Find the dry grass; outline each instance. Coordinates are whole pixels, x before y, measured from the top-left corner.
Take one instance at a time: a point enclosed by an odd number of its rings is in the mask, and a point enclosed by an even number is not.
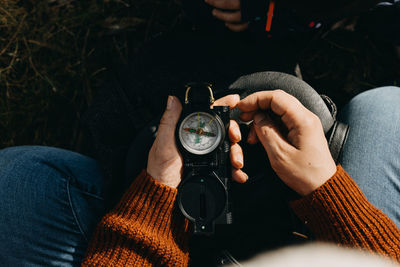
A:
[[[38,144],[77,149],[80,144],[79,118],[90,103],[96,91],[103,82],[109,67],[125,63],[126,58],[155,33],[165,31],[172,28],[180,12],[179,4],[172,0],[89,0],[85,1],[71,0],[48,0],[32,1],[0,0],[0,147],[28,144]],[[339,29],[322,35],[310,43],[300,57],[300,64],[305,80],[332,96],[342,105],[349,96],[375,86],[391,84],[399,84],[399,61],[395,59],[390,47],[367,37],[364,33],[350,31],[344,26]]]
[[[74,148],[79,145],[79,118],[91,101],[93,96],[105,77],[108,66],[124,63],[124,59],[154,33],[167,30],[173,23],[179,12],[179,6],[173,1],[127,0],[82,1],[74,0],[50,0],[30,1],[0,0],[0,147],[27,144],[53,145],[61,147]]]

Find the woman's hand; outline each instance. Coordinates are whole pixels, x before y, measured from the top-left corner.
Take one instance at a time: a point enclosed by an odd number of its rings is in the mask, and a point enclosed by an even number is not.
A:
[[[259,140],[265,148],[272,167],[277,174],[287,185],[300,194],[304,196],[314,191],[336,173],[336,165],[330,153],[320,120],[317,116],[307,109],[294,97],[280,90],[274,91],[264,91],[255,93],[238,102],[239,109],[243,112],[240,118],[244,121],[254,120],[248,142],[255,143]],[[280,118],[278,120],[272,118],[267,111],[271,111]]]
[[[238,32],[246,30],[249,27],[247,22],[243,23],[242,20],[241,9],[241,5],[240,0],[205,0],[205,2],[213,7],[212,14],[218,19],[224,22],[227,28],[233,31]]]
[[[164,184],[175,188],[178,186],[181,180],[183,163],[182,158],[177,148],[175,136],[175,130],[182,110],[182,106],[178,98],[172,96],[168,97],[167,107],[163,115],[158,129],[157,136],[149,153],[148,158],[147,173],[155,179]],[[247,180],[247,176],[240,170],[243,166],[243,154],[240,148],[236,143],[241,140],[241,136],[239,126],[235,121],[231,120],[229,131],[229,137],[232,143],[231,152],[231,161],[234,168],[233,173],[233,179],[239,182],[244,182]],[[236,106],[240,99],[239,95],[229,95],[218,100],[214,104],[214,106],[222,105],[226,105],[232,108]]]
[[[155,179],[164,184],[176,188],[179,184],[181,179],[183,162],[182,163],[182,158],[177,149],[175,138],[175,129],[182,110],[182,106],[178,98],[174,96],[169,96],[166,109],[160,121],[156,138],[150,150],[148,157],[147,173]]]
[[[243,152],[239,144],[237,143],[241,141],[241,134],[240,129],[238,123],[234,120],[230,120],[229,134],[229,138],[231,142],[230,152],[230,156],[232,168],[232,179],[239,183],[243,183],[247,181],[249,176],[241,170],[244,167]],[[229,95],[219,99],[215,101],[214,106],[228,106],[232,109],[237,106],[240,100],[240,96],[236,94],[237,95]]]

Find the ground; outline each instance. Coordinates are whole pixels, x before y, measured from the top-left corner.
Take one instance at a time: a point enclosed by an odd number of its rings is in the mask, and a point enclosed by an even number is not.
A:
[[[27,1],[0,0],[0,147],[29,144],[51,145],[81,151],[82,136],[79,119],[103,84],[108,71],[114,66],[125,64],[126,58],[135,54],[144,43],[159,33],[172,31],[182,16],[179,3],[175,0],[105,0],[101,1],[53,0]],[[300,54],[298,61],[303,79],[321,92],[330,95],[341,107],[352,96],[364,90],[383,85],[398,85],[400,81],[400,64],[390,45],[367,34],[364,27],[354,28],[354,20],[348,20],[333,29],[319,33]]]

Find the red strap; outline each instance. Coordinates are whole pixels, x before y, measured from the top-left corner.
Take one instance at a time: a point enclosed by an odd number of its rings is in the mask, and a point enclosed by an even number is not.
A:
[[[270,0],[269,5],[267,16],[266,28],[265,29],[266,32],[270,32],[272,24],[272,20],[274,12],[275,4],[275,0]]]

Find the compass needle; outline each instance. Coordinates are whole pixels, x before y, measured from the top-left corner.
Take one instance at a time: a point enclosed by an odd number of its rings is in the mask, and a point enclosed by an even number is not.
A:
[[[211,114],[204,112],[196,112],[189,115],[182,121],[180,129],[179,137],[181,142],[184,147],[192,153],[200,155],[206,154],[214,150],[220,143],[221,137],[222,139],[221,123],[218,118],[217,118]]]
[[[197,113],[198,121],[198,128],[200,128],[200,113]]]

